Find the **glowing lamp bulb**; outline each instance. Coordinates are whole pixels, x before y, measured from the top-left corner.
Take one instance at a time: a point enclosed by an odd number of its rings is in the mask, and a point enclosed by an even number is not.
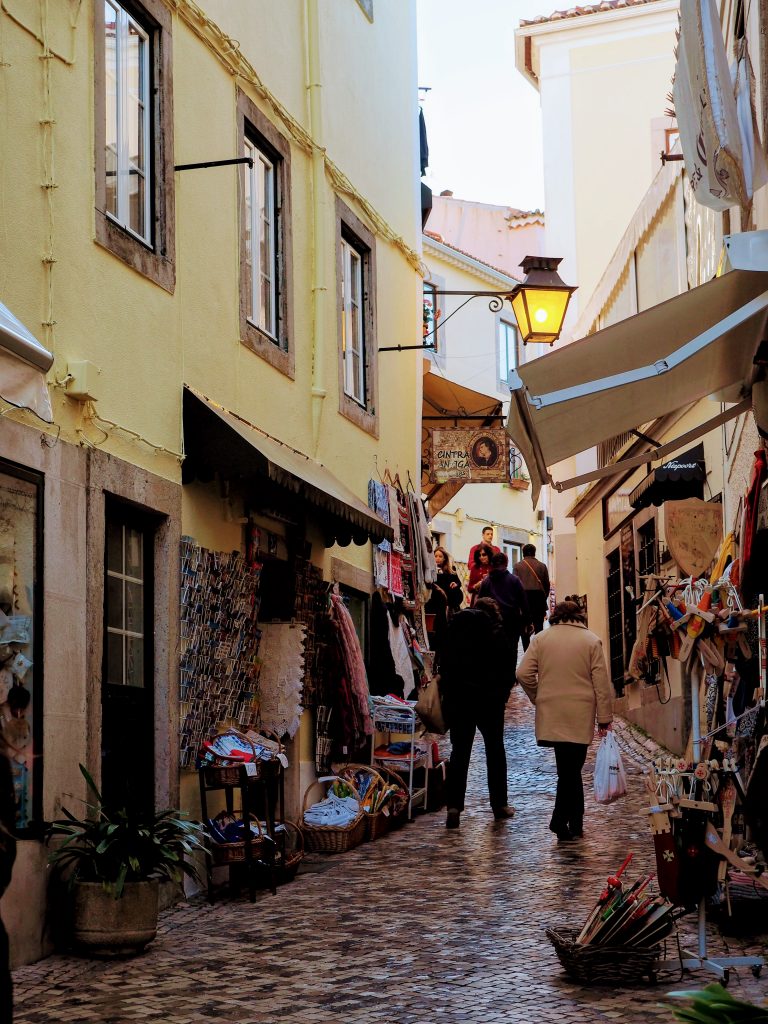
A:
[[[542,308],[536,310],[534,316],[535,320],[540,323],[544,323],[548,318],[548,314],[546,310]]]

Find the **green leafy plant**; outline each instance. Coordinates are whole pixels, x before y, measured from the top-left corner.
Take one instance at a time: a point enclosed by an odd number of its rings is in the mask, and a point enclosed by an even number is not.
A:
[[[702,990],[696,991],[669,992],[670,997],[691,1000],[691,1006],[674,1010],[675,1019],[692,1024],[749,1024],[761,1021],[765,1023],[768,1019],[768,1010],[751,1003],[734,999],[720,984],[711,984]]]
[[[50,853],[49,862],[68,873],[69,882],[98,882],[117,899],[122,895],[126,882],[166,879],[180,883],[184,874],[197,878],[194,865],[184,857],[206,849],[206,834],[203,825],[183,819],[181,811],[171,809],[155,813],[134,812],[124,809],[112,811],[105,808],[102,797],[91,776],[81,763],[80,770],[85,779],[91,799],[84,801],[87,813],[86,818],[79,818],[63,807],[65,818],[54,821],[47,828],[46,839],[65,837],[63,843]]]

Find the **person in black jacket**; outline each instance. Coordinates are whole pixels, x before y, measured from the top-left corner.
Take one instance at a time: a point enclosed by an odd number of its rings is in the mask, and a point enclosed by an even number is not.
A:
[[[441,661],[442,707],[449,728],[452,747],[447,780],[447,829],[458,829],[465,799],[468,770],[475,733],[478,728],[484,738],[490,803],[496,820],[511,818],[515,809],[508,804],[506,757],[503,740],[505,706],[515,680],[507,632],[504,628],[499,608],[493,600],[479,598],[473,608],[459,611],[448,624]]]
[[[510,647],[511,657],[510,672],[514,680],[515,676],[519,641],[522,635],[529,632],[532,627],[531,618],[525,591],[521,582],[517,577],[508,571],[508,559],[505,553],[501,552],[494,555],[491,562],[491,571],[483,581],[478,592],[479,596],[493,599],[499,607]]]
[[[464,594],[461,581],[454,568],[449,554],[444,547],[437,546],[434,551],[434,556],[437,567],[437,578],[434,584],[441,589],[446,596],[448,613],[449,618],[462,607],[464,599]]]

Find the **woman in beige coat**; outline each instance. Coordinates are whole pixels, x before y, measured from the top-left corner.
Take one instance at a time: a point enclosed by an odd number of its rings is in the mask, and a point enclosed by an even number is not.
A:
[[[557,604],[550,618],[550,628],[535,635],[517,671],[517,679],[536,708],[535,731],[538,745],[554,747],[558,775],[557,792],[550,828],[562,842],[583,837],[584,794],[581,773],[597,722],[600,736],[604,736],[612,723],[612,689],[608,676],[600,639],[586,628],[585,617],[576,602],[565,601]]]

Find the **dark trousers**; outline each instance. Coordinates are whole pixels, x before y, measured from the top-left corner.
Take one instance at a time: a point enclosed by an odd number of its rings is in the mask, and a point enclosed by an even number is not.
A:
[[[586,759],[588,745],[563,742],[554,742],[554,749],[558,776],[556,798],[550,826],[553,831],[558,832],[569,830],[579,833],[582,829],[584,810],[584,796],[581,772]]]
[[[488,787],[491,807],[496,811],[508,804],[507,783],[507,766],[503,740],[505,699],[500,696],[492,701],[487,701],[474,710],[470,706],[458,708],[450,732],[452,751],[448,769],[446,802],[449,809],[464,810],[468,770],[475,733],[478,728],[485,742]]]
[[[534,591],[526,591],[526,595],[531,619],[534,628],[533,632],[538,633],[543,630],[544,622],[547,611],[547,597],[541,589]],[[522,636],[523,648],[525,652],[528,648],[532,634],[524,632]]]

